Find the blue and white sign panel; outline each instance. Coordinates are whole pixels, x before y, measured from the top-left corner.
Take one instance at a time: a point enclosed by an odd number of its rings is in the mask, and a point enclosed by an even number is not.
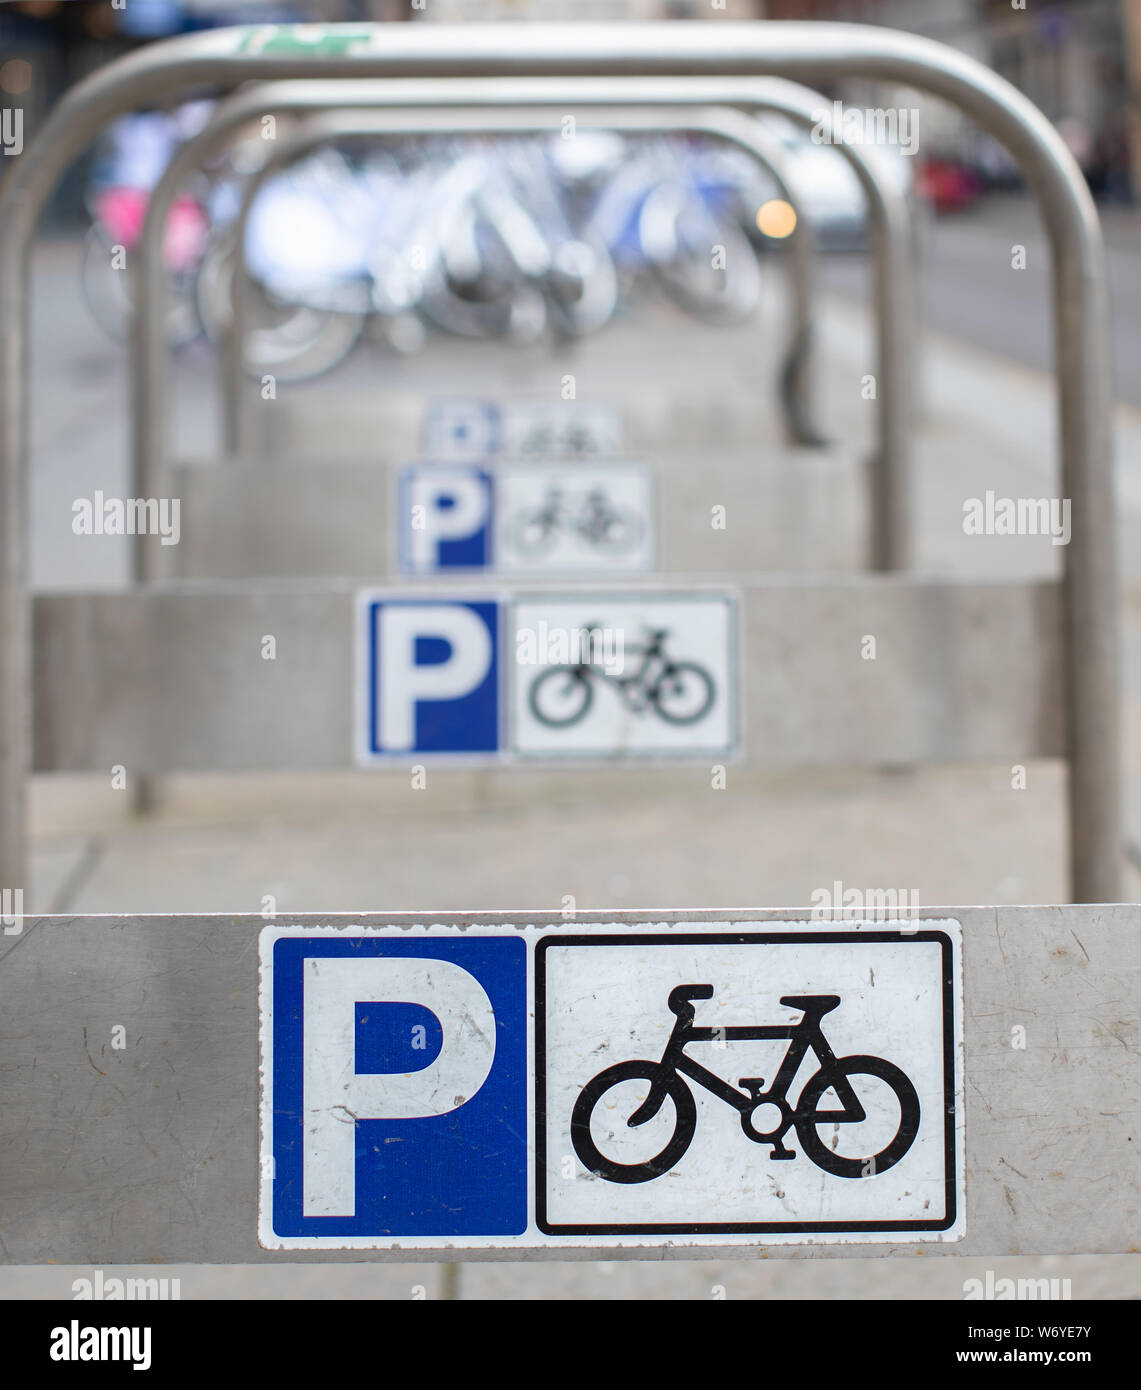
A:
[[[466,571],[523,574],[558,573],[630,573],[653,568],[653,519],[650,468],[635,462],[551,464],[437,463],[412,463],[399,471],[395,512],[398,527],[397,548],[402,572],[418,575],[439,575]]]
[[[620,596],[576,595],[521,597],[512,604],[510,735],[512,751],[523,758],[586,758],[699,756],[728,757],[735,753],[737,713],[735,607],[729,595],[685,593]]]
[[[494,476],[487,467],[474,464],[414,464],[400,470],[397,486],[397,550],[402,571],[410,574],[425,575],[464,571],[489,571],[493,569],[494,522],[496,506]]]
[[[355,1246],[426,1237],[505,1238],[524,1234],[527,1227],[527,950],[522,937],[446,934],[410,938],[407,934],[291,933],[270,928],[263,935],[263,1044],[268,1094],[266,1168],[273,1176],[264,1242],[289,1247],[333,1243]]]
[[[504,748],[504,715],[502,661],[503,604],[498,598],[406,598],[386,593],[358,594],[357,623],[356,721],[358,762],[366,763],[408,755],[497,756]]]
[[[260,935],[262,1056],[260,1241],[268,1249],[548,1248],[954,1240],[964,1235],[961,931],[956,921],[660,923],[551,927],[265,928]]]
[[[737,749],[736,603],[733,595],[719,591],[597,593],[589,590],[526,595],[425,593],[417,598],[378,589],[357,594],[355,721],[356,759],[362,766],[415,757],[494,760],[733,756]]]
[[[421,439],[424,456],[452,462],[478,462],[497,454],[515,457],[603,458],[621,452],[622,430],[620,415],[610,406],[568,400],[500,403],[479,397],[440,397],[429,402],[422,425]]]
[[[421,434],[422,451],[428,456],[452,462],[478,462],[499,452],[501,435],[500,407],[495,403],[479,397],[436,398],[430,402],[425,413]]]
[[[576,401],[545,402],[515,403],[504,408],[501,417],[501,450],[507,457],[534,457],[601,458],[617,454],[623,446],[621,419],[613,407]]]

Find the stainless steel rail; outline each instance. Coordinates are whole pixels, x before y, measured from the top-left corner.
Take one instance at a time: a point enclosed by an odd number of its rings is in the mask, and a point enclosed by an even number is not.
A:
[[[165,467],[168,350],[159,317],[165,288],[159,232],[184,178],[224,147],[230,133],[267,114],[308,112],[333,107],[371,109],[382,103],[398,110],[441,106],[546,105],[562,113],[596,105],[727,106],[781,113],[805,131],[820,127],[832,140],[831,112],[823,98],[804,86],[779,79],[735,78],[616,81],[612,79],[533,80],[513,78],[500,81],[474,80],[444,84],[422,81],[281,83],[239,93],[216,110],[208,126],[178,151],[152,195],[138,249],[137,322],[132,358],[132,398],[135,479],[140,495],[155,495],[160,483],[147,481]],[[874,242],[874,313],[877,335],[877,441],[867,467],[870,496],[869,568],[884,571],[906,568],[910,555],[910,461],[914,294],[911,232],[906,198],[892,190],[858,146],[837,142],[834,147],[851,164],[867,199]],[[782,391],[793,434],[803,442],[816,442],[807,401],[809,338],[801,338],[786,359]],[[141,574],[156,558],[139,548]]]
[[[153,45],[109,65],[69,91],[13,170],[0,205],[0,674],[0,884],[14,888],[25,884],[26,784],[31,745],[31,634],[27,555],[28,485],[27,413],[29,249],[40,211],[67,165],[100,127],[120,112],[193,84],[310,77],[607,76],[777,76],[823,81],[854,75],[911,85],[958,105],[1011,151],[1042,206],[1053,254],[1054,317],[1063,493],[1073,501],[1073,525],[1063,581],[1067,753],[1070,765],[1070,863],[1073,896],[1080,901],[1113,901],[1120,893],[1121,807],[1118,591],[1110,426],[1111,384],[1104,250],[1093,203],[1073,157],[1046,118],[1017,90],[978,61],[934,41],[871,26],[810,23],[713,25],[619,24],[411,26],[267,26],[189,35]]]
[[[269,178],[317,147],[343,138],[443,134],[556,134],[559,128],[550,110],[525,107],[420,113],[400,109],[326,112],[309,118],[300,131],[275,145],[267,161],[247,179],[234,227],[233,318],[219,357],[221,394],[225,404],[227,456],[239,453],[243,446],[243,358],[238,344],[244,341],[248,299],[244,249],[247,222],[258,192]],[[684,115],[666,109],[590,106],[580,125],[648,134],[695,133],[715,136],[746,151],[770,174],[780,196],[798,212],[795,227],[789,239],[792,316],[790,339],[781,372],[781,381],[803,381],[812,331],[811,223],[801,213],[798,194],[787,174],[785,153],[779,141],[756,122],[736,111],[695,110]],[[801,388],[784,393],[785,416],[791,436],[799,443],[818,444],[823,441],[810,423]],[[391,107],[385,84],[377,85],[377,106]],[[158,217],[143,230],[157,238]]]

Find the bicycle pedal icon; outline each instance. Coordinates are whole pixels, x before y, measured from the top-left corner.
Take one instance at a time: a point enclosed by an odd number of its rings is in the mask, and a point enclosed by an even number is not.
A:
[[[827,1174],[850,1179],[877,1177],[905,1157],[918,1133],[921,1115],[919,1098],[909,1077],[896,1064],[872,1055],[836,1056],[824,1035],[820,1020],[843,1003],[839,995],[782,995],[781,1005],[803,1011],[799,1022],[789,1025],[696,1028],[694,1001],[712,999],[715,989],[709,984],[680,984],[670,991],[667,1003],[676,1020],[661,1059],[624,1061],[604,1069],[584,1086],[572,1110],[570,1140],[585,1169],[610,1182],[628,1184],[651,1181],[670,1171],[684,1155],[696,1133],[697,1107],[687,1077],[739,1112],[742,1131],[752,1142],[771,1145],[770,1160],[791,1162],[797,1155],[784,1140],[794,1130],[802,1153]],[[740,1077],[738,1090],[685,1054],[689,1044],[758,1040],[787,1041],[789,1046],[768,1088],[761,1077]],[[859,1125],[870,1117],[856,1090],[868,1095],[868,1079],[885,1084],[893,1094],[900,1114],[894,1136],[876,1152],[860,1158],[837,1153],[839,1125]],[[636,1130],[657,1117],[668,1097],[674,1105],[674,1133],[655,1157],[626,1164],[606,1156],[595,1141],[594,1132],[608,1130],[612,1141],[623,1128]],[[629,1081],[649,1082],[646,1097],[627,1115],[618,1099],[605,1100],[609,1092]],[[807,1054],[812,1051],[820,1067],[806,1082],[794,1107],[788,1093]],[[831,1094],[840,1108],[824,1099]]]

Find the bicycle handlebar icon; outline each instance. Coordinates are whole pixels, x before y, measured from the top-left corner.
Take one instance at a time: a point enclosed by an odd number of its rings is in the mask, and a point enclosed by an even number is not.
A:
[[[751,1141],[771,1145],[771,1160],[794,1160],[797,1154],[783,1143],[788,1130],[795,1128],[802,1152],[821,1169],[834,1176],[853,1179],[880,1175],[898,1163],[910,1149],[920,1128],[921,1108],[914,1084],[895,1064],[873,1055],[836,1056],[823,1034],[820,1020],[842,1003],[839,995],[782,995],[780,1004],[803,1011],[801,1021],[788,1025],[700,1028],[694,1026],[694,1001],[712,999],[715,990],[708,984],[681,984],[671,990],[667,1003],[676,1020],[660,1061],[629,1060],[604,1069],[584,1086],[572,1110],[570,1140],[585,1169],[610,1182],[628,1184],[652,1181],[672,1169],[686,1152],[696,1132],[698,1109],[684,1075],[739,1112],[742,1130]],[[657,1155],[647,1160],[626,1164],[607,1157],[596,1144],[591,1123],[604,1096],[615,1087],[632,1080],[649,1081],[649,1093],[625,1120],[625,1128],[635,1129],[655,1118],[668,1096],[674,1104],[675,1122],[672,1136]],[[869,1117],[851,1081],[860,1076],[876,1078],[891,1089],[899,1106],[899,1122],[893,1138],[877,1153],[859,1159],[836,1153],[819,1129],[862,1122]],[[763,1077],[740,1077],[737,1090],[684,1053],[691,1043],[722,1041],[784,1040],[790,1044],[771,1084],[765,1090]],[[812,1051],[821,1065],[805,1084],[794,1108],[786,1096],[808,1051]],[[841,1108],[819,1108],[828,1091],[833,1093]],[[622,1126],[621,1116],[609,1120],[611,1139]],[[765,1109],[773,1122],[765,1129],[757,1125]]]

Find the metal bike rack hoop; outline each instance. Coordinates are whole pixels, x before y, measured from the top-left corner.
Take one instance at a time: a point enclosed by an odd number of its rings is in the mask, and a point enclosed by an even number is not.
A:
[[[914,299],[909,214],[906,198],[893,190],[858,145],[847,145],[831,127],[831,112],[820,96],[800,84],[773,78],[723,78],[686,80],[587,78],[557,82],[513,78],[495,82],[489,80],[279,83],[240,93],[218,107],[207,126],[177,151],[151,197],[138,248],[137,321],[131,356],[134,468],[139,495],[158,494],[155,478],[165,465],[168,349],[160,322],[164,282],[159,233],[183,179],[219,151],[235,129],[268,113],[301,113],[333,107],[367,109],[385,106],[398,110],[442,106],[546,106],[563,113],[568,106],[728,106],[779,113],[805,131],[822,127],[857,176],[869,206],[874,245],[874,298],[877,329],[878,439],[867,469],[870,494],[869,568],[884,572],[908,567],[910,551],[910,392]],[[793,343],[784,371],[785,408],[796,436],[805,442],[811,434],[806,403],[808,338]],[[154,557],[137,547],[141,576]],[[807,303],[799,306],[799,315],[807,320]]]
[[[385,84],[378,84],[378,106],[391,109],[329,112],[310,117],[300,131],[275,146],[266,162],[248,178],[234,227],[233,314],[220,355],[220,389],[225,405],[227,455],[240,452],[242,445],[242,389],[244,382],[244,359],[238,345],[244,341],[248,289],[245,264],[245,232],[255,198],[268,179],[320,145],[359,136],[554,134],[550,110],[511,107],[463,112],[414,112],[392,107]],[[777,140],[738,111],[694,110],[683,116],[667,109],[590,106],[584,126],[651,134],[709,134],[748,152],[771,175],[781,197],[798,211],[795,227],[790,237],[793,324],[781,378],[803,376],[806,348],[811,336],[811,225],[799,212],[796,192],[788,177],[783,150]],[[801,443],[821,443],[796,402],[786,405],[790,433]],[[157,240],[158,216],[147,230]]]
[[[1048,120],[1018,90],[978,61],[937,42],[871,26],[792,23],[689,25],[621,24],[258,27],[181,36],[119,59],[70,90],[12,171],[0,202],[0,545],[3,563],[0,603],[0,883],[14,887],[24,883],[26,777],[31,749],[31,633],[27,559],[28,471],[26,407],[29,250],[40,211],[70,161],[100,127],[120,112],[194,84],[305,77],[602,76],[779,76],[822,81],[860,75],[925,90],[962,108],[1010,150],[1041,203],[1052,249],[1063,493],[1073,500],[1073,524],[1063,580],[1063,633],[1070,804],[1070,863],[1073,896],[1081,901],[1112,901],[1120,892],[1121,800],[1117,565],[1110,430],[1111,380],[1104,252],[1094,206],[1077,164]]]

